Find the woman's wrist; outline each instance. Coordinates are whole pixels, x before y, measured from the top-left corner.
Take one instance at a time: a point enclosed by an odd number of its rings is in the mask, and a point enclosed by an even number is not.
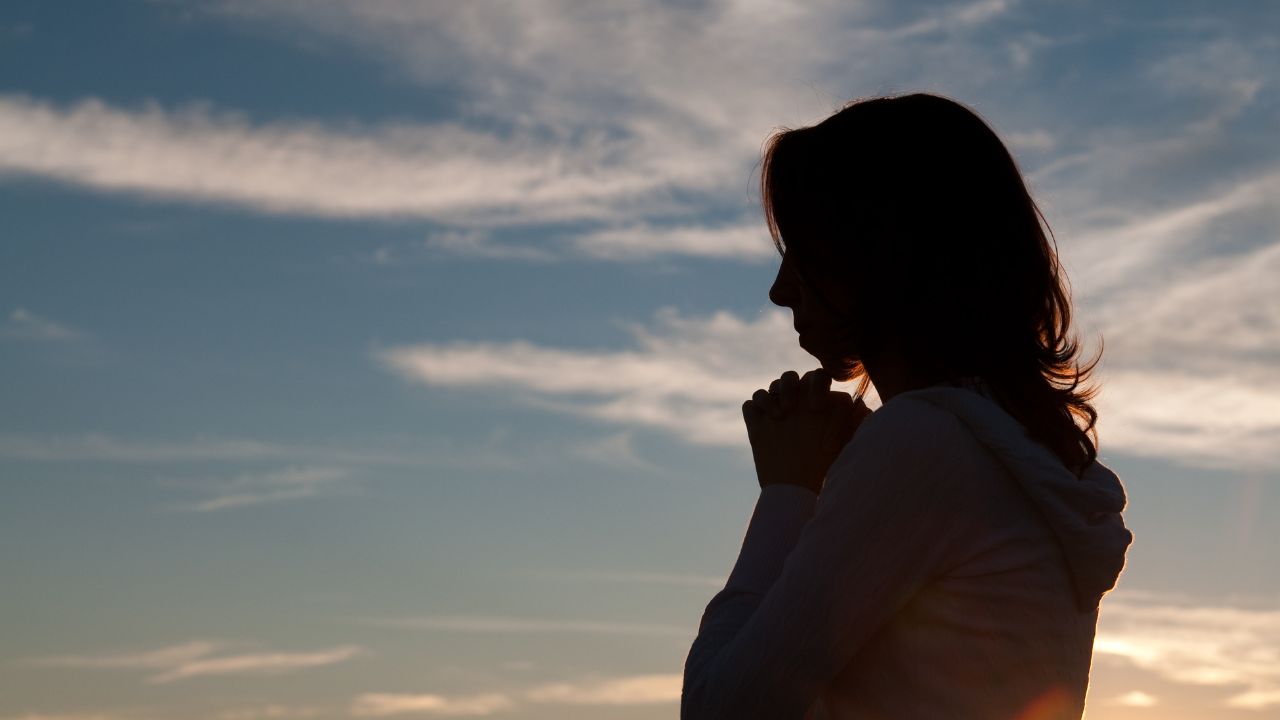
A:
[[[787,557],[797,542],[805,526],[814,514],[818,498],[813,492],[793,483],[774,483],[763,488],[757,501],[743,541],[742,549],[728,580],[727,587],[763,594],[777,578]]]

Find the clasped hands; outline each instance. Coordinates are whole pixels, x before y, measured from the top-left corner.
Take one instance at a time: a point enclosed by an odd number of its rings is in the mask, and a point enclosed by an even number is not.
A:
[[[741,407],[747,429],[760,488],[779,483],[795,484],[820,494],[829,467],[851,439],[861,423],[871,412],[859,397],[856,401],[848,393],[830,390],[831,377],[824,369],[819,368],[806,373],[802,379],[795,371],[786,371],[765,390],[760,388]]]

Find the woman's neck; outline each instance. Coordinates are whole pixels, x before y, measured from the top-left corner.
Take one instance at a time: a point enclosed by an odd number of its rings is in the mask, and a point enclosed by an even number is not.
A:
[[[895,348],[887,348],[874,354],[863,356],[861,360],[882,403],[886,402],[899,393],[930,386],[942,381],[942,377],[921,371],[911,366],[906,360],[904,355]]]

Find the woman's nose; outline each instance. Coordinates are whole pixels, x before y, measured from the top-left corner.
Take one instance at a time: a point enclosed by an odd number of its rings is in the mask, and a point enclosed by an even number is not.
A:
[[[779,272],[775,280],[768,293],[769,299],[776,305],[783,307],[793,307],[795,303],[795,289],[792,276],[788,269],[780,268]]]

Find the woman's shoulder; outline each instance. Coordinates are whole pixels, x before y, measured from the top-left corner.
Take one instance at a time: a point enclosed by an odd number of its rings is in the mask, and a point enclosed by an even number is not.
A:
[[[952,413],[927,401],[907,396],[895,396],[868,415],[832,466],[848,464],[887,466],[905,469],[919,469],[942,466],[954,469],[965,464],[964,459],[982,451],[972,434],[964,423]]]
[[[841,517],[854,518],[870,511],[875,519],[867,522],[881,523],[889,519],[906,527],[928,526],[929,530],[920,530],[920,537],[956,539],[962,528],[970,528],[982,510],[979,499],[992,492],[984,489],[999,472],[967,427],[957,416],[925,400],[896,395],[867,417],[829,469],[819,503]]]
[[[964,424],[952,413],[928,401],[906,395],[893,397],[865,419],[854,437],[855,441],[860,435],[881,442],[903,441],[918,449],[939,444],[922,441],[935,440],[940,441],[962,439],[970,434]]]

